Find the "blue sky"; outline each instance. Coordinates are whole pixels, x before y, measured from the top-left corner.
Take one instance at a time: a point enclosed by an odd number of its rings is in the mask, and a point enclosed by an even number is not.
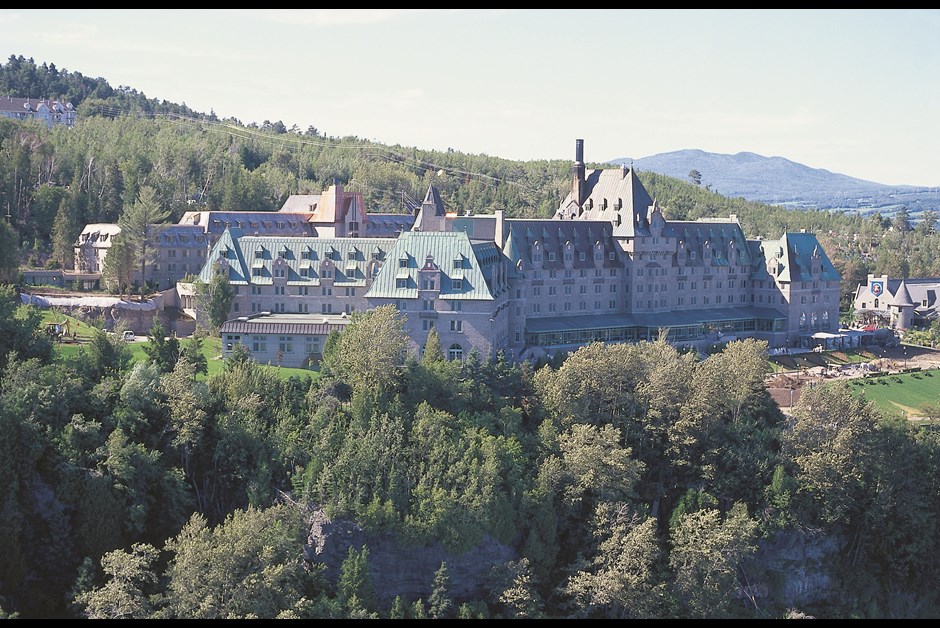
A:
[[[573,159],[575,139],[584,139],[585,159],[591,162],[689,149],[728,154],[744,151],[773,156],[879,183],[940,186],[940,9],[771,9],[759,10],[337,9],[206,10],[0,9],[0,64],[14,54],[135,89],[148,96],[247,122],[280,121],[303,130],[312,125],[330,137],[355,136],[391,145],[466,152],[518,160]]]

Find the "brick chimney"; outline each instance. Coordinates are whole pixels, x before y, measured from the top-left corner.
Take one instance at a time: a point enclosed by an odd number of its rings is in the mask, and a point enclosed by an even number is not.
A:
[[[571,196],[572,200],[576,201],[579,208],[582,204],[583,198],[583,192],[585,180],[585,167],[583,159],[583,139],[576,139],[576,149],[575,160],[572,166],[572,181]]]

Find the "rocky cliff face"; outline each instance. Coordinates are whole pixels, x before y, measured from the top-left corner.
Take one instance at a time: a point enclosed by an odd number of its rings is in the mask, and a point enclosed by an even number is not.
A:
[[[391,534],[369,534],[356,524],[348,521],[332,520],[320,508],[312,511],[305,554],[309,561],[326,565],[326,578],[335,586],[339,577],[341,566],[351,547],[357,550],[368,547],[370,568],[381,608],[389,609],[397,595],[410,604],[419,599],[426,601],[432,592],[435,573],[445,562],[451,580],[450,597],[458,603],[488,598],[492,570],[520,558],[517,549],[488,538],[467,552],[458,554],[450,552],[439,544],[416,547],[403,545]],[[831,573],[832,558],[840,549],[840,541],[831,537],[787,531],[761,543],[757,554],[742,571],[746,583],[739,592],[739,599],[747,606],[801,609],[826,600],[838,586]]]
[[[466,552],[458,554],[450,552],[440,544],[415,547],[403,545],[390,534],[369,535],[355,523],[331,519],[319,508],[312,513],[305,554],[310,561],[325,564],[327,579],[335,585],[338,580],[342,563],[347,558],[350,546],[358,551],[368,546],[370,569],[381,608],[389,609],[397,595],[410,604],[419,599],[427,601],[433,588],[435,573],[444,562],[450,579],[449,596],[457,603],[487,598],[487,584],[492,569],[519,558],[517,550],[488,537],[477,546]]]

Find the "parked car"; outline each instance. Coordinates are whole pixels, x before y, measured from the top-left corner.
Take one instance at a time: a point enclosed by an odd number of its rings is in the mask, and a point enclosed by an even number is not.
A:
[[[131,342],[135,341],[135,336],[134,332],[130,330],[127,330],[123,332],[123,340],[126,342]]]

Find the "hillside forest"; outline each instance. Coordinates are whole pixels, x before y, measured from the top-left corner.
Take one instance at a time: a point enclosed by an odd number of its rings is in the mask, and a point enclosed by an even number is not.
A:
[[[0,69],[0,95],[40,94],[71,100],[80,114],[74,129],[0,120],[0,361],[0,618],[929,618],[939,612],[940,432],[879,409],[838,382],[809,388],[785,416],[766,391],[767,345],[755,340],[736,340],[703,360],[662,340],[632,344],[589,344],[561,361],[540,366],[471,354],[465,362],[447,361],[433,332],[421,358],[407,353],[402,316],[389,306],[355,314],[344,331],[330,336],[319,373],[285,378],[238,353],[210,376],[189,349],[134,362],[124,342],[98,328],[89,344],[74,354],[60,354],[42,329],[38,310],[21,303],[16,285],[20,268],[69,266],[71,245],[84,223],[115,222],[150,188],[172,222],[190,208],[276,211],[290,194],[319,192],[335,181],[362,193],[371,212],[407,211],[433,182],[450,210],[476,213],[504,209],[509,216],[549,217],[569,186],[570,161],[512,162],[495,157],[384,146],[271,123],[250,126],[147,98],[133,90],[12,56]],[[737,215],[749,236],[779,237],[786,229],[815,231],[850,288],[870,271],[902,276],[939,276],[935,218],[882,220],[837,213],[796,211],[721,197],[690,182],[640,172],[643,183],[672,219]],[[429,565],[421,586],[398,590],[390,585],[394,564],[378,563],[374,545],[353,546],[338,564],[321,563],[307,547],[315,514],[354,523],[370,538],[394,538],[404,555],[438,545],[452,558],[495,547],[508,558],[472,582],[448,560]]]

